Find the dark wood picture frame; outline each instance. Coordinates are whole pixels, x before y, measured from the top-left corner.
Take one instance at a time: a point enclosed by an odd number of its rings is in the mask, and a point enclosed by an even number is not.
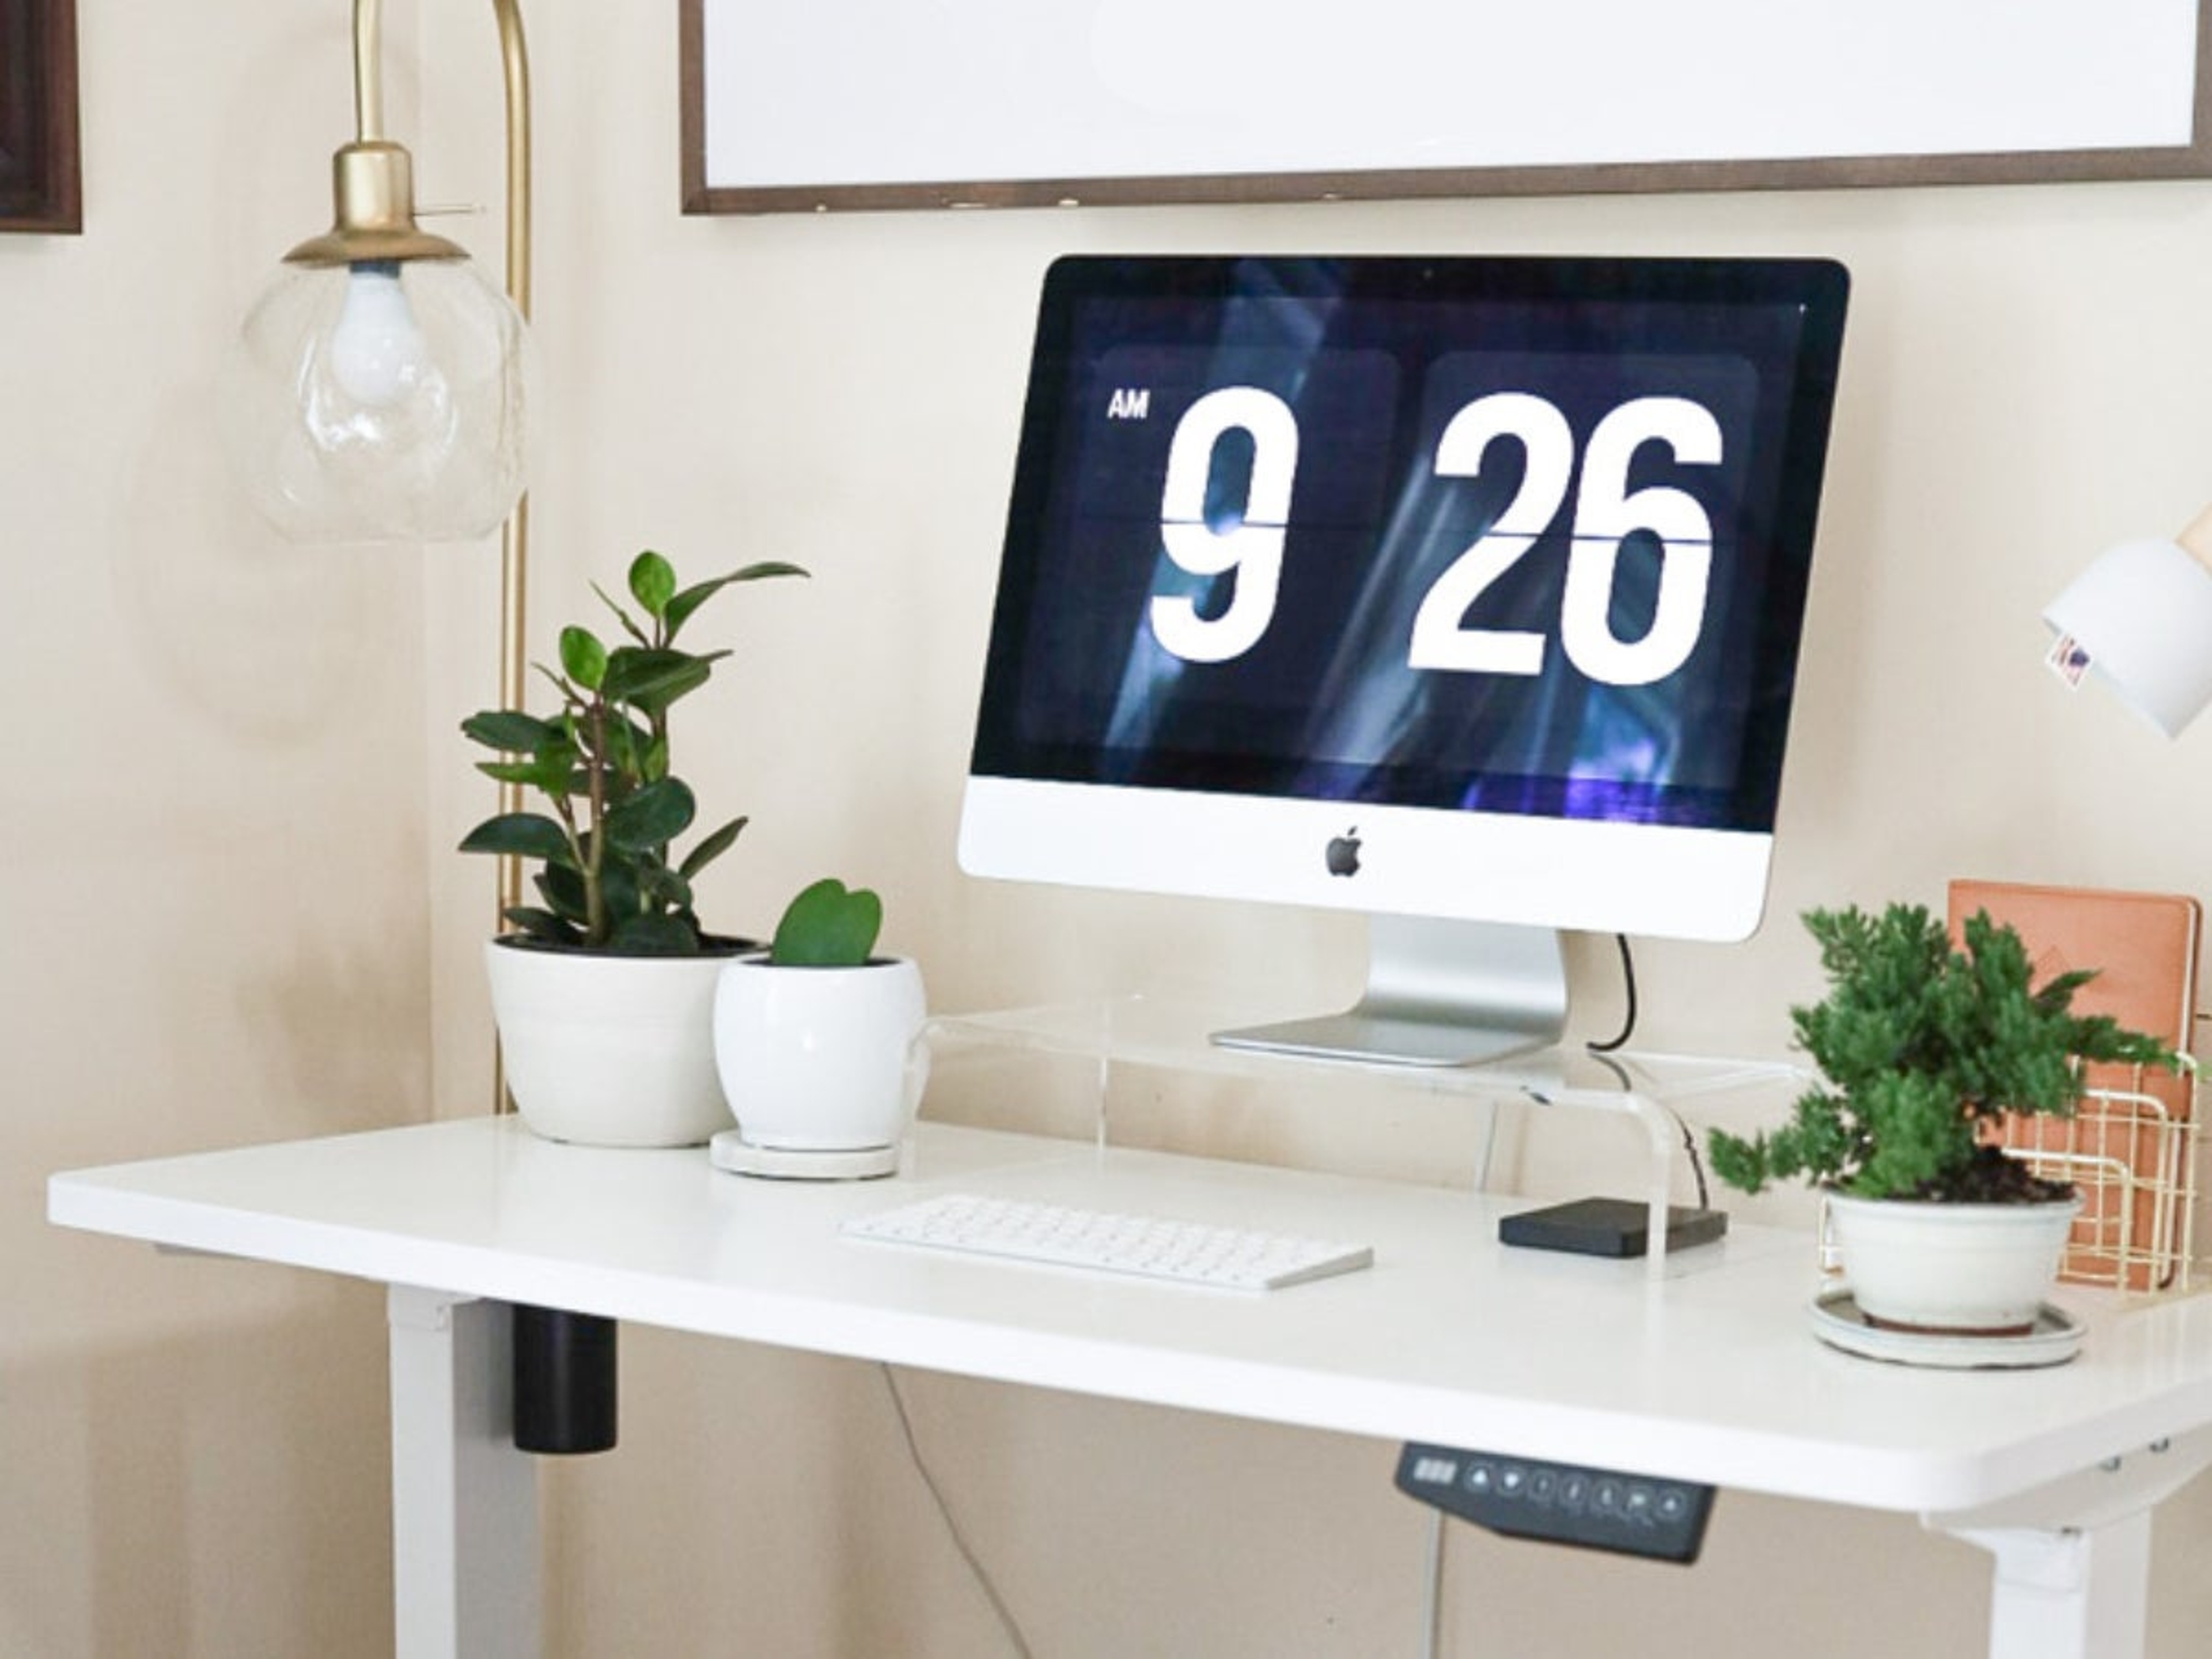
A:
[[[0,0],[0,232],[79,233],[82,229],[76,0]]]
[[[2212,177],[2212,0],[2198,0],[2190,141],[2159,148],[2058,149],[1981,153],[1893,154],[1792,159],[1410,167],[1328,172],[962,179],[921,183],[792,185],[714,185],[707,179],[708,76],[704,0],[678,0],[682,210],[688,215],[906,209],[1273,202],[1967,184],[2002,184]]]

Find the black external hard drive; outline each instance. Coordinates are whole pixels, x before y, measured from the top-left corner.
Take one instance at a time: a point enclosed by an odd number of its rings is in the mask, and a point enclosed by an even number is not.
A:
[[[1499,1223],[1499,1241],[1509,1245],[1617,1258],[1644,1256],[1649,1249],[1648,1209],[1642,1202],[1594,1196],[1506,1216]],[[1717,1210],[1669,1206],[1666,1243],[1669,1252],[1717,1240],[1727,1232],[1727,1214]]]

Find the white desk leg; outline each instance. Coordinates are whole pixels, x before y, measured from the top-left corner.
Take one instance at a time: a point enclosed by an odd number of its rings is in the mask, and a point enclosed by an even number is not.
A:
[[[393,1486],[395,1651],[403,1659],[535,1659],[541,1648],[535,1462],[511,1443],[511,1314],[504,1304],[393,1285],[388,1293]]]
[[[2140,1659],[2145,1650],[2152,1514],[2148,1510],[2090,1531],[2042,1532],[2022,1528],[1958,1529],[1951,1534],[1992,1552],[1996,1563],[1990,1629],[1990,1659]]]
[[[2155,1505],[2212,1464],[2212,1430],[2200,1427],[1974,1511],[1923,1516],[1923,1524],[1992,1552],[1996,1563],[1990,1625],[1990,1659],[2141,1659],[2145,1649],[2153,1512]]]

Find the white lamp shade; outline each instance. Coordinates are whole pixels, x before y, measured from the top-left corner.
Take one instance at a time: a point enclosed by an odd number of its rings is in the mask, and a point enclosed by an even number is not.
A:
[[[226,366],[222,402],[225,443],[258,510],[289,538],[306,542],[471,540],[495,531],[521,495],[526,478],[525,432],[534,368],[528,332],[514,305],[464,259],[422,259],[342,265],[287,264],[248,316]]]
[[[2212,698],[2212,571],[2176,542],[2146,539],[2122,544],[2102,555],[2045,608],[2045,623],[2079,647],[2092,672],[2105,679],[2126,702],[2169,737],[2176,736]]]

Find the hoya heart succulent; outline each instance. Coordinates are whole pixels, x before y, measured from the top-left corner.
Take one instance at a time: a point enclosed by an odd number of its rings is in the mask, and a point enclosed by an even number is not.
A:
[[[772,940],[769,959],[774,965],[805,967],[859,967],[869,963],[882,923],[882,905],[878,895],[868,889],[849,889],[836,878],[824,878],[797,894],[785,912]]]

